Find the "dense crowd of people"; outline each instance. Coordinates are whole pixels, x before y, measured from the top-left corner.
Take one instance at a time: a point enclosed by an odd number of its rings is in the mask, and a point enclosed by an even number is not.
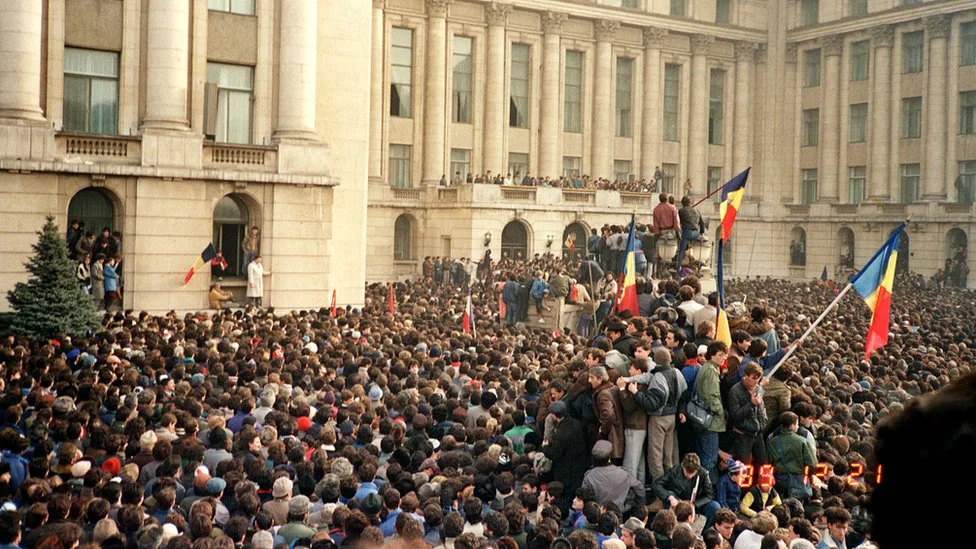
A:
[[[608,178],[573,173],[557,177],[549,176],[533,176],[529,173],[523,174],[519,172],[502,174],[489,171],[483,174],[475,174],[469,173],[465,176],[456,171],[450,178],[446,174],[441,177],[440,186],[456,186],[464,184],[491,184],[503,186],[544,187],[585,190],[608,190],[637,193],[678,192],[673,176],[668,175],[657,166],[651,178],[638,178],[633,176]],[[686,180],[682,187],[685,194],[690,194],[692,186],[690,180]]]
[[[284,313],[255,308],[184,314],[107,313],[97,333],[36,342],[9,336],[0,341],[0,422],[0,546],[30,549],[176,549],[404,547],[537,549],[871,547],[871,493],[881,474],[872,458],[878,421],[901,410],[911,398],[934,391],[971,372],[974,294],[956,290],[929,290],[916,276],[897,280],[889,346],[863,361],[867,309],[859,299],[846,298],[812,336],[796,347],[799,335],[839,291],[834,284],[752,280],[730,282],[727,292],[733,346],[714,341],[715,295],[704,295],[696,278],[640,283],[642,316],[606,314],[585,336],[570,330],[538,330],[505,312],[505,284],[530,277],[545,284],[539,306],[594,286],[591,263],[544,256],[528,260],[429,262],[420,280],[395,284],[395,313],[388,312],[388,285],[367,286],[365,307]],[[461,330],[468,293],[471,289],[476,336]],[[787,348],[796,357],[767,377]]]

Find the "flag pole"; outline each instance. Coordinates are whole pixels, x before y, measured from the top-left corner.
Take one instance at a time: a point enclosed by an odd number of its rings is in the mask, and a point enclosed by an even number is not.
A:
[[[807,329],[798,340],[794,341],[793,343],[781,359],[764,377],[769,378],[790,358],[795,350],[797,345],[807,338],[824,319],[831,310],[836,307],[845,294],[853,287],[853,283],[849,282],[838,294],[835,298],[812,324]]]

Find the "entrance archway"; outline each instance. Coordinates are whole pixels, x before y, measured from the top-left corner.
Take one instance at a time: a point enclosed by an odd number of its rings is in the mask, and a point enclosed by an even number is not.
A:
[[[843,226],[838,233],[838,237],[839,265],[846,268],[853,268],[855,255],[855,237],[852,229]]]
[[[574,222],[565,228],[562,239],[562,255],[565,259],[572,260],[576,260],[584,257],[587,252],[587,229],[582,223]]]
[[[221,251],[229,267],[221,274],[231,277],[243,277],[246,273],[246,265],[243,264],[244,254],[242,247],[243,240],[247,233],[250,218],[248,209],[244,201],[231,194],[223,197],[218,201],[214,209],[213,226],[213,244],[216,250]]]
[[[525,224],[521,221],[517,220],[513,220],[506,225],[502,232],[502,237],[501,248],[502,258],[508,258],[514,260],[523,260],[527,258],[529,253],[528,244],[528,230]]]
[[[116,223],[115,208],[112,201],[106,193],[96,188],[85,188],[74,195],[69,202],[67,217],[69,221],[76,220],[84,223],[84,231],[90,231],[97,237],[103,229],[108,228],[110,232],[116,230]]]
[[[806,266],[806,235],[805,230],[799,227],[795,227],[791,233],[790,256],[790,266]]]

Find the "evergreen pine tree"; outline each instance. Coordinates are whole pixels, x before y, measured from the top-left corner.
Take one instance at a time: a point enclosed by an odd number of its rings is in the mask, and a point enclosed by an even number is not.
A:
[[[8,294],[8,300],[15,313],[10,326],[13,332],[35,338],[49,338],[61,333],[78,335],[99,325],[99,319],[94,310],[91,298],[78,284],[74,276],[75,266],[68,257],[66,243],[55,224],[53,216],[48,216],[37,243],[32,246],[34,254],[24,265],[32,275],[26,283],[18,283]]]

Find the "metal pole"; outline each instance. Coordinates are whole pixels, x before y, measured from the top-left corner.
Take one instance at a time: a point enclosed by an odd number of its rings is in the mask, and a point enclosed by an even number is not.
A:
[[[796,348],[796,345],[805,340],[822,321],[827,315],[839,302],[843,297],[854,285],[849,282],[844,288],[811,325],[801,336],[787,351],[781,359],[764,377],[769,378],[790,358]]]

